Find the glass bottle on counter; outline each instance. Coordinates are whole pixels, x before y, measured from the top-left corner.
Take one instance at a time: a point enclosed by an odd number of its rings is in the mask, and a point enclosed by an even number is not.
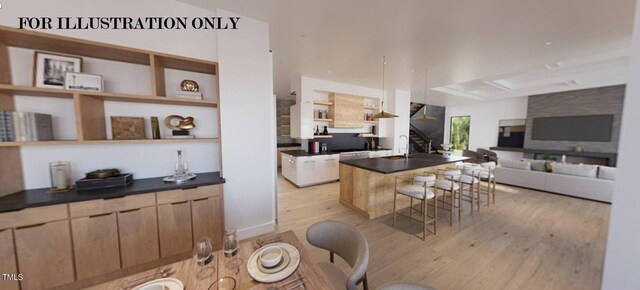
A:
[[[327,128],[327,126],[324,126],[324,131],[323,129],[322,135],[328,135],[329,134]]]

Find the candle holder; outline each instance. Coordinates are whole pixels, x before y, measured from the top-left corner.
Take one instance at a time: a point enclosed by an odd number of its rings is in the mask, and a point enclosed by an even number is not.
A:
[[[192,179],[196,177],[196,175],[188,172],[188,165],[186,161],[183,161],[182,154],[182,150],[177,150],[177,156],[178,158],[175,164],[174,169],[175,175],[163,178],[163,181],[167,182],[171,182],[180,183]]]
[[[49,163],[50,171],[51,185],[50,192],[65,192],[71,190],[73,187],[73,183],[71,173],[71,166],[70,162],[53,162]]]

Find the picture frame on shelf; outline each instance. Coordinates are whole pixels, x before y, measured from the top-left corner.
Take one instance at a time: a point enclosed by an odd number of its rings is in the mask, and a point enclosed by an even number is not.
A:
[[[146,138],[145,125],[145,121],[143,117],[135,117],[115,116],[111,116],[110,119],[111,119],[112,139],[115,140],[138,140]]]
[[[82,58],[77,56],[67,55],[36,51],[34,54],[34,69],[33,84],[35,87],[50,88],[56,88],[61,89],[65,88],[65,77],[67,72],[74,72],[78,73],[82,71]]]
[[[70,72],[65,73],[65,83],[64,88],[68,90],[76,90],[96,92],[103,92],[103,78],[101,75],[93,74],[82,73]]]

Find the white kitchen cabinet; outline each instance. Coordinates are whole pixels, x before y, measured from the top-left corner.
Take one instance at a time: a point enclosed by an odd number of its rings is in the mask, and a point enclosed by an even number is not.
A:
[[[339,154],[310,156],[296,157],[283,153],[282,156],[282,173],[285,178],[300,187],[323,183],[338,180],[339,178]]]

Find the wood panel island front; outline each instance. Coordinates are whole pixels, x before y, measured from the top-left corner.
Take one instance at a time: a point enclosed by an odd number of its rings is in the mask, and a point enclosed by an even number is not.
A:
[[[453,163],[465,161],[468,157],[454,156],[446,157],[436,154],[411,154],[406,158],[402,156],[394,156],[340,161],[340,202],[371,220],[389,214],[393,212],[394,190],[396,177],[411,177],[415,174],[421,174],[428,172],[435,174],[438,168],[452,167]],[[409,198],[398,198],[398,208],[404,208],[409,206]]]

